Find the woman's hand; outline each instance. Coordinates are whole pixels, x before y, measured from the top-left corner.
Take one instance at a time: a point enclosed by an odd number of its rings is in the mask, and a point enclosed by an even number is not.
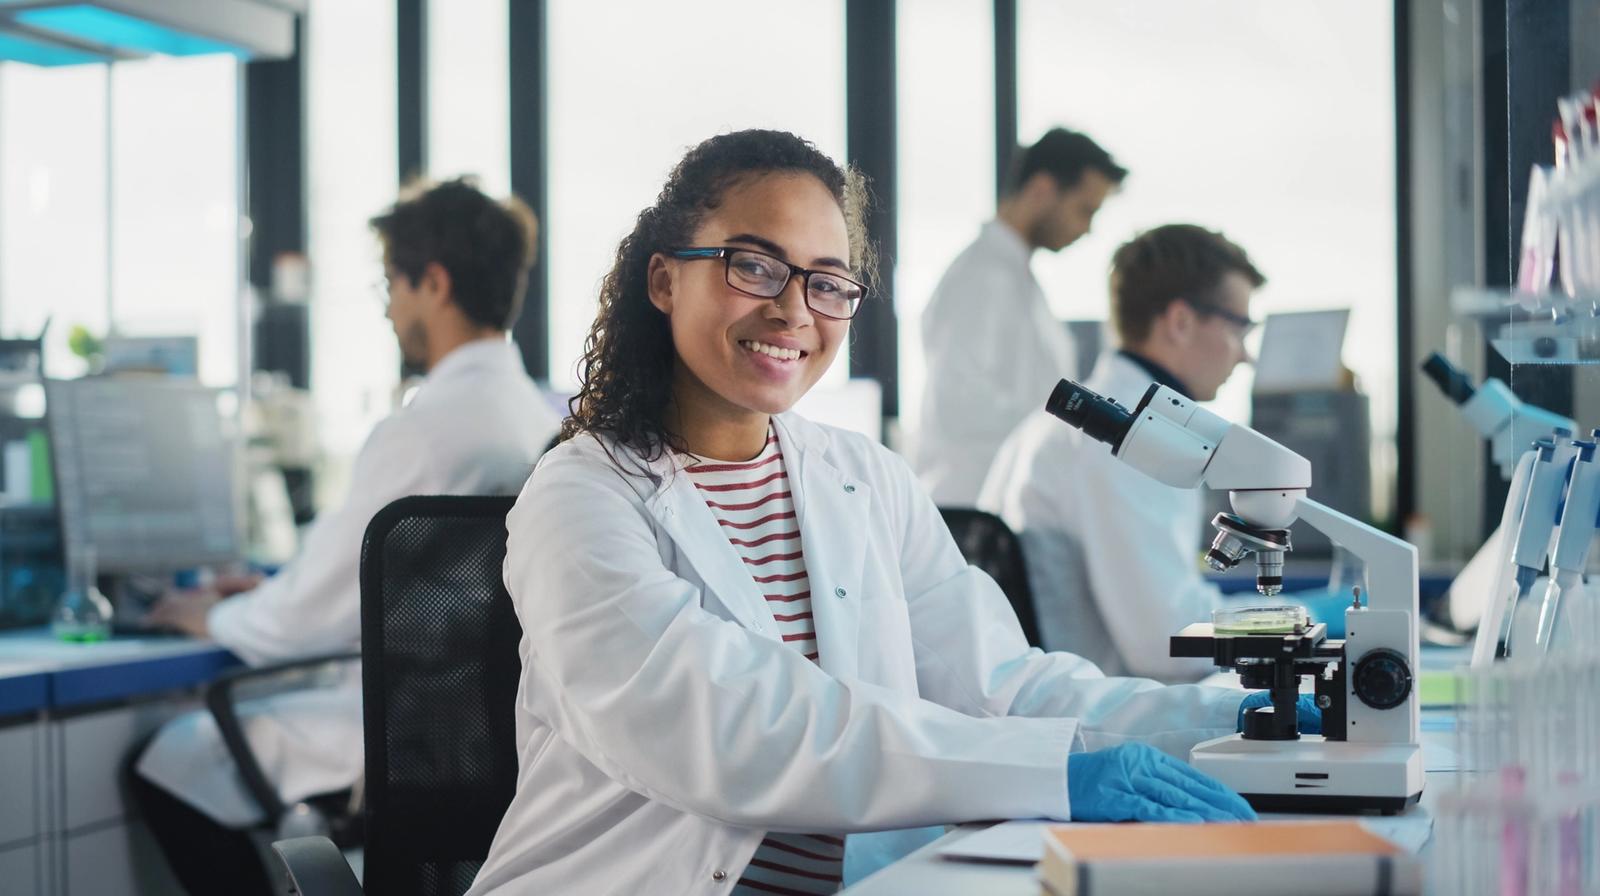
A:
[[[1103,750],[1069,755],[1067,765],[1070,816],[1073,821],[1137,821],[1192,822],[1256,820],[1256,813],[1243,798],[1212,778],[1144,743],[1130,742]]]

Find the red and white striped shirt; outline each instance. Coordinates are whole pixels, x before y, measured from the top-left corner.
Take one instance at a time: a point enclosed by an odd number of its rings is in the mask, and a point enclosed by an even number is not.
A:
[[[787,472],[776,433],[770,433],[761,454],[749,461],[734,463],[691,457],[685,469],[768,601],[784,643],[816,662],[819,654],[799,527]],[[837,892],[841,885],[845,838],[818,834],[768,833],[733,890],[733,895],[776,894],[783,896],[812,896]]]

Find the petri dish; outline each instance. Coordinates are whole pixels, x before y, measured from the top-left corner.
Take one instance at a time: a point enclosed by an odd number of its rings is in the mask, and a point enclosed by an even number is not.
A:
[[[1308,627],[1308,616],[1304,607],[1296,606],[1252,607],[1226,608],[1213,611],[1212,618],[1214,632],[1224,634],[1293,634],[1305,631]]]

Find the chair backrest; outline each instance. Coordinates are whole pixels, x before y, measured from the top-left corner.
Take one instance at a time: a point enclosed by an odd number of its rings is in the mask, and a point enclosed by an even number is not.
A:
[[[938,509],[967,562],[989,574],[1004,592],[1017,616],[1029,645],[1040,646],[1037,619],[1020,540],[999,517],[983,511],[969,508],[942,508]]]
[[[515,499],[508,497],[422,496],[396,500],[373,517],[363,541],[360,572],[365,736],[367,839],[364,862],[365,892],[409,896],[459,896],[470,886],[514,792],[517,774],[514,705],[520,670],[520,627],[501,577],[506,545],[505,518]]]

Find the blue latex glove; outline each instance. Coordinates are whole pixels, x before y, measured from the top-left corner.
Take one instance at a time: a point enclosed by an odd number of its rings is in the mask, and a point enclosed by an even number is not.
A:
[[[1312,622],[1321,622],[1327,625],[1327,636],[1331,639],[1343,639],[1345,635],[1345,611],[1352,604],[1352,594],[1346,589],[1338,592],[1318,591],[1299,592],[1287,596],[1289,601],[1305,607]]]
[[[1244,799],[1212,778],[1146,744],[1130,742],[1099,751],[1070,754],[1067,761],[1068,791],[1072,821],[1137,821],[1186,822],[1256,820],[1256,814]]]
[[[1320,735],[1322,731],[1322,716],[1320,708],[1315,704],[1315,696],[1311,694],[1299,694],[1296,707],[1298,729],[1301,734],[1311,734]],[[1240,705],[1236,730],[1243,731],[1245,713],[1248,709],[1271,706],[1271,694],[1267,691],[1254,691],[1247,696]]]

